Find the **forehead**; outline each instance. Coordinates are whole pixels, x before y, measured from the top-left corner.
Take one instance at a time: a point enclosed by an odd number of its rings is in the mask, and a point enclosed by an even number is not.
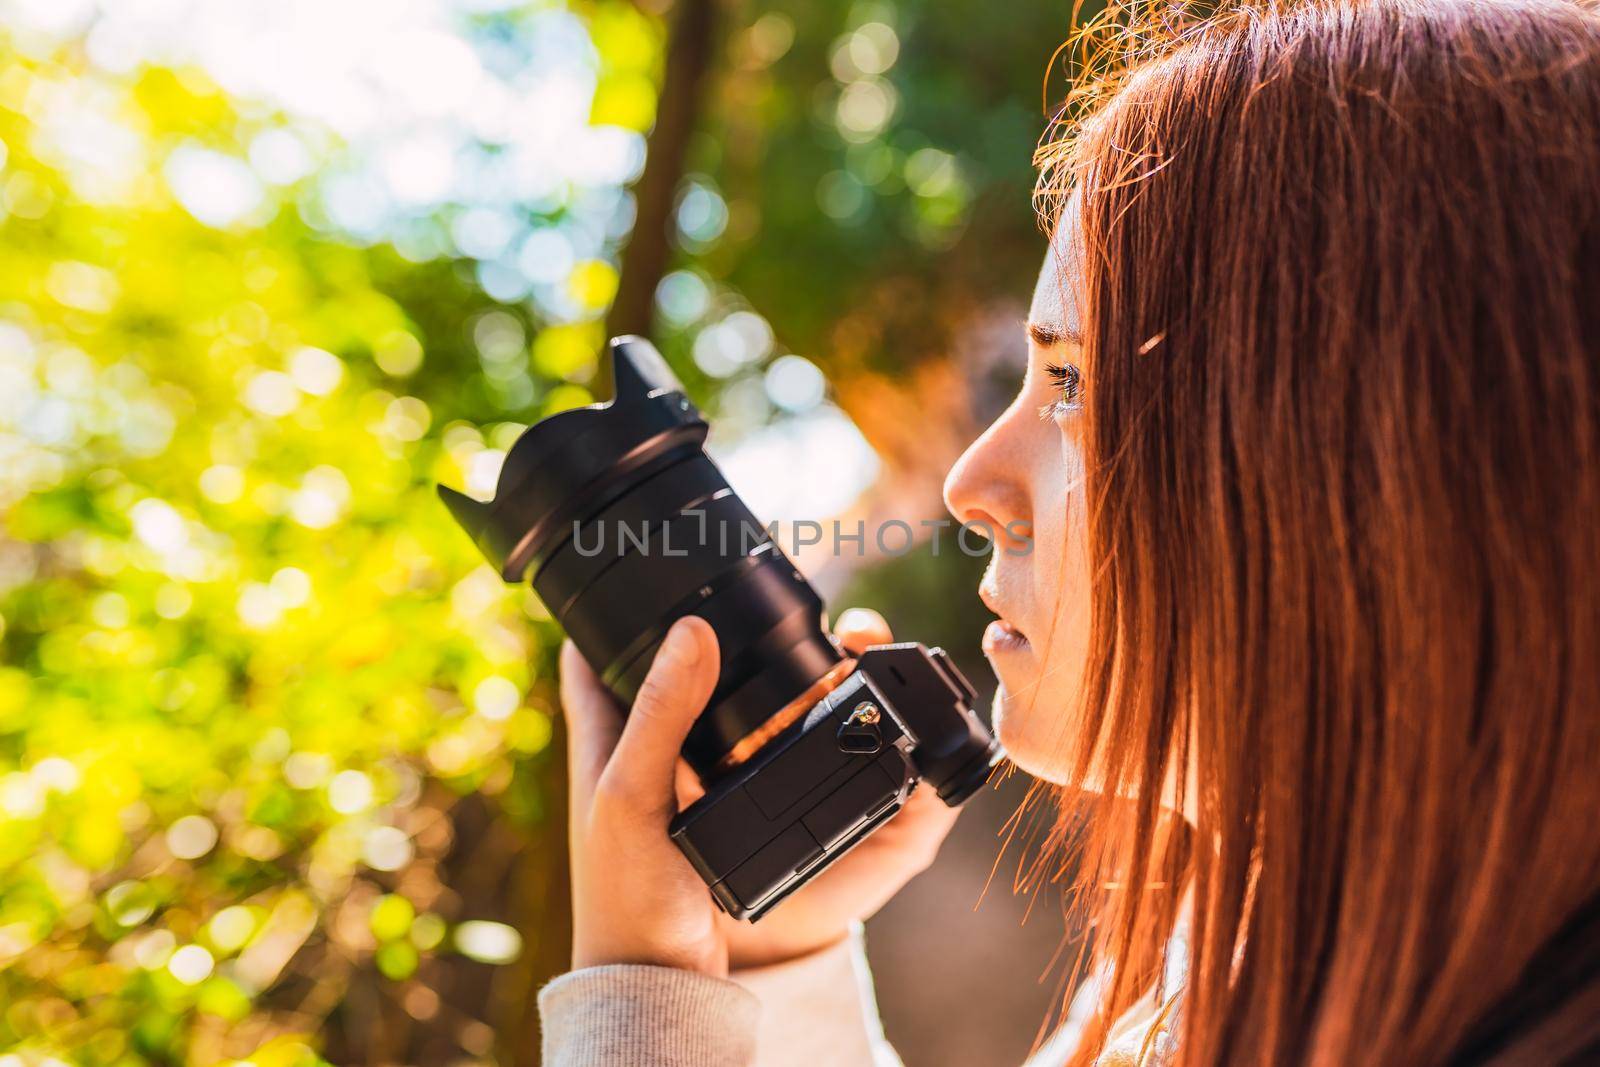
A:
[[[1051,237],[1035,287],[1029,311],[1029,321],[1068,335],[1080,333],[1080,320],[1076,296],[1081,278],[1081,257],[1074,198]]]

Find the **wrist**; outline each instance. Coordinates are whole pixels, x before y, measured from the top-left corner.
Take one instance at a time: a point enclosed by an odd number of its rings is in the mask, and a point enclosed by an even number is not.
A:
[[[715,978],[727,978],[729,971],[729,955],[713,946],[699,947],[654,944],[637,941],[591,941],[587,939],[575,939],[572,957],[573,970],[614,965],[636,965],[660,967],[689,972]]]
[[[731,971],[750,970],[787,964],[821,953],[844,942],[852,933],[853,923],[828,929],[803,932],[775,931],[770,936],[762,937],[758,928],[753,932],[757,935],[729,944],[728,965]]]

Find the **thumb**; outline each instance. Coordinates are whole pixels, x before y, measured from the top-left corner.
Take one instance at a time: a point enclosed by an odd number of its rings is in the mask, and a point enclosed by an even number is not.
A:
[[[708,623],[696,616],[686,616],[673,624],[661,646],[630,711],[615,750],[603,774],[599,789],[622,800],[638,814],[665,820],[676,811],[675,774],[679,752],[694,721],[704,709],[716,685],[719,671],[717,635]]]

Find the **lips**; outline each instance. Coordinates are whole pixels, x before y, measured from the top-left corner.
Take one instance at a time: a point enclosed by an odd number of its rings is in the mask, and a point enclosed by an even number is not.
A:
[[[983,649],[987,655],[1025,650],[1030,647],[1026,634],[1016,625],[1007,619],[996,591],[986,580],[979,588],[980,599],[998,618],[987,627],[983,636]]]
[[[1022,651],[1031,647],[1026,635],[1004,619],[997,619],[989,624],[984,633],[982,643],[985,653],[991,655]]]

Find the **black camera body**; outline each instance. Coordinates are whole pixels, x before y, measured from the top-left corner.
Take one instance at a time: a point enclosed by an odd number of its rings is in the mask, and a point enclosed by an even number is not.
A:
[[[873,647],[861,655],[858,668],[809,710],[795,726],[781,734],[748,761],[713,782],[705,795],[675,818],[671,835],[707,882],[720,905],[733,916],[754,920],[897,812],[928,766],[942,758],[922,738],[936,739],[955,732],[948,728],[968,723],[976,693],[943,652],[913,642]],[[958,739],[943,756],[974,761],[969,774],[953,776],[961,786],[941,799],[957,805],[987,779],[993,760],[987,748],[974,759]],[[911,723],[927,723],[920,735]]]
[[[753,921],[892,816],[919,780],[927,780],[947,804],[960,804],[987,780],[1002,751],[973,709],[976,693],[943,651],[908,642],[874,647],[852,661],[822,629],[822,601],[730,487],[702,448],[709,428],[653,346],[638,337],[612,341],[615,399],[551,416],[524,431],[505,459],[493,501],[479,502],[440,485],[443,501],[508,582],[531,576],[533,588],[619,702],[630,706],[667,630],[679,618],[694,613],[713,625],[721,655],[719,684],[684,744],[683,755],[701,778],[707,793],[675,818],[670,833],[729,914]]]

